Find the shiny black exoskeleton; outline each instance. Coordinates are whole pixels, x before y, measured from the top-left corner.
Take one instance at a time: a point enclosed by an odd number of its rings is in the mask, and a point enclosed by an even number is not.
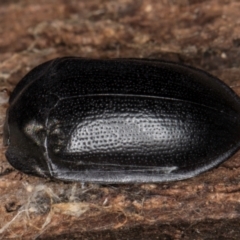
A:
[[[17,169],[26,173],[70,181],[89,181],[106,183],[149,182],[158,182],[185,179],[192,177],[217,165],[235,153],[240,148],[240,101],[238,96],[226,85],[216,78],[201,70],[175,63],[161,61],[141,59],[124,59],[98,60],[68,57],[49,61],[35,68],[20,81],[11,95],[4,130],[4,140],[8,147],[6,154],[8,161]]]

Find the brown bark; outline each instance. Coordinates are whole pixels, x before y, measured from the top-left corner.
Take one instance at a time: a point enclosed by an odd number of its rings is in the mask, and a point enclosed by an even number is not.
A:
[[[38,0],[0,1],[0,91],[0,99],[2,103],[0,109],[0,121],[3,122],[5,116],[7,92],[3,89],[11,91],[19,80],[33,67],[45,61],[56,57],[70,55],[93,58],[132,57],[156,58],[177,61],[201,68],[219,77],[240,94],[239,82],[240,50],[240,1],[220,0],[216,1],[190,0],[183,1],[157,0],[116,0],[110,1],[98,0],[78,1]],[[197,177],[185,181],[157,184],[104,185],[55,182],[40,178],[28,176],[13,170],[4,157],[2,148],[0,162],[1,171],[0,182],[0,236],[4,239],[114,239],[240,239],[240,168],[240,152],[218,167]]]

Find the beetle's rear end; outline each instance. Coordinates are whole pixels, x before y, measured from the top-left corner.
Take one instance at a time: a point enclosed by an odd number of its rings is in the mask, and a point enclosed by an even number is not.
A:
[[[107,183],[130,182],[158,182],[185,179],[194,176],[219,164],[237,151],[240,144],[240,127],[239,120],[240,106],[238,97],[224,84],[217,79],[199,70],[168,62],[127,59],[113,60],[92,60],[76,58],[64,58],[47,63],[44,68],[40,66],[38,77],[31,79],[31,72],[23,81],[27,82],[16,89],[12,99],[8,117],[9,139],[10,144],[7,153],[7,158],[12,165],[23,172],[70,181],[90,181]]]

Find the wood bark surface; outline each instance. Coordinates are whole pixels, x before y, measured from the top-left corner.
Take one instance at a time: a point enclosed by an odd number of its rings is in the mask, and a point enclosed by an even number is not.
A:
[[[167,0],[94,0],[82,1],[72,0],[68,1],[50,0],[0,0],[0,119],[1,127],[4,121],[8,95],[23,76],[31,69],[41,63],[56,57],[69,56],[78,56],[92,58],[109,58],[124,57],[164,59],[179,62],[198,67],[220,78],[240,94],[240,0],[185,0],[181,1]],[[54,182],[45,179],[25,175],[15,170],[9,165],[4,156],[5,149],[1,146],[0,165],[0,239],[177,239],[240,239],[240,152],[216,168],[189,180],[157,184],[106,185]]]

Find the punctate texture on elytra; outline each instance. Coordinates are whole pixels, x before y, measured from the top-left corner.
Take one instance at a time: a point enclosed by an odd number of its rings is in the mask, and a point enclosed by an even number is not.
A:
[[[10,98],[4,130],[4,141],[8,146],[6,157],[13,167],[25,173],[69,181],[88,181],[106,183],[151,182],[159,182],[185,179],[192,177],[217,165],[231,156],[240,148],[240,104],[239,97],[224,83],[207,73],[198,69],[175,63],[154,60],[138,59],[124,59],[98,60],[70,57],[52,60],[42,64],[30,71],[17,85]]]

